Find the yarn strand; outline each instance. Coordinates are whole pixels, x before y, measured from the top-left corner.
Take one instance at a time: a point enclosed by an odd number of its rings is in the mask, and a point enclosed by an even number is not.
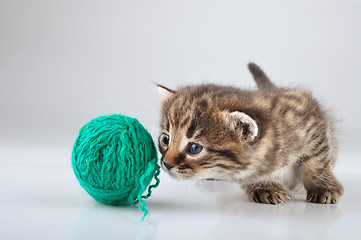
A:
[[[158,186],[160,182],[158,176],[160,173],[160,168],[158,164],[157,163],[157,159],[153,159],[153,161],[149,162],[148,167],[146,173],[142,176],[140,180],[140,184],[142,191],[139,193],[137,198],[140,203],[139,208],[144,213],[142,218],[141,221],[143,221],[148,214],[149,210],[146,206],[146,202],[142,199],[146,199],[150,197],[152,193],[152,188],[154,188]],[[143,195],[143,193],[147,187],[148,186],[147,182],[147,178],[150,176],[154,176],[154,178],[156,182],[148,187],[148,190],[147,195]]]
[[[160,183],[160,181],[158,177],[160,173],[160,168],[158,164],[153,165],[155,166],[155,171],[154,178],[156,182],[156,183],[149,186],[147,195],[143,196],[142,195],[142,199],[147,199],[151,196],[152,192],[152,189],[158,187]]]

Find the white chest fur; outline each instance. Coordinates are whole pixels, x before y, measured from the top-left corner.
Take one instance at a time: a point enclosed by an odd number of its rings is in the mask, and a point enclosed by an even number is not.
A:
[[[281,184],[284,188],[284,190],[288,191],[297,190],[301,187],[303,186],[302,181],[302,177],[301,170],[300,166],[290,164],[275,171],[265,178],[264,181],[268,182],[272,182]]]

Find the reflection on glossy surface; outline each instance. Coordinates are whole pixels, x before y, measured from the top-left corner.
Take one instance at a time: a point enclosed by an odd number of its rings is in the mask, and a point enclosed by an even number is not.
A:
[[[173,180],[167,174],[161,173],[161,183],[147,202],[149,214],[145,220],[141,222],[143,214],[137,207],[122,207],[102,205],[94,201],[79,185],[73,174],[70,164],[45,164],[46,159],[53,158],[67,159],[70,153],[66,151],[33,149],[1,148],[1,153],[9,157],[0,163],[0,188],[2,194],[0,200],[0,239],[138,239],[253,239],[257,238],[268,239],[357,239],[361,232],[359,225],[361,221],[360,186],[361,174],[352,174],[342,173],[337,175],[345,187],[345,194],[340,203],[336,205],[328,205],[312,204],[305,201],[305,193],[298,194],[284,204],[275,206],[250,202],[237,183],[213,181],[190,182]],[[24,152],[33,152],[24,162]]]
[[[103,239],[101,238],[114,239],[155,239],[155,232],[156,224],[144,224],[139,221],[141,216],[137,207],[126,207],[106,206],[96,203],[80,215],[75,224],[72,232],[71,239]]]

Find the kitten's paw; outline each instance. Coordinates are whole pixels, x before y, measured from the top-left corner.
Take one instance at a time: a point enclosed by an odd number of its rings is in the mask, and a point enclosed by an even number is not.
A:
[[[329,204],[334,204],[338,202],[339,201],[342,194],[343,193],[337,190],[333,190],[321,188],[318,189],[316,189],[307,191],[307,201],[312,203]]]
[[[255,189],[254,191],[249,193],[250,200],[251,199],[255,201],[255,202],[267,204],[274,204],[276,205],[282,203],[282,204],[287,200],[285,199],[290,199],[286,193],[282,190],[277,191],[273,191],[268,189]]]

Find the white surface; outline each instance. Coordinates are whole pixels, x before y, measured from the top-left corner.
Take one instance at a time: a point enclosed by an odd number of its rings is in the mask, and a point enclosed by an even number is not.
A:
[[[293,196],[292,200],[278,206],[258,204],[249,201],[238,185],[222,182],[179,182],[171,179],[166,175],[161,174],[161,183],[147,203],[150,212],[145,221],[141,223],[142,213],[137,207],[112,207],[97,203],[80,187],[71,169],[69,150],[55,149],[1,147],[0,157],[7,160],[0,163],[0,187],[1,191],[0,206],[0,239],[168,239],[359,239],[361,218],[360,190],[361,174],[337,174],[345,187],[345,195],[338,205],[322,205],[306,203],[304,194]],[[57,165],[52,163],[65,158],[67,161]]]
[[[223,239],[325,239],[359,239],[361,222],[360,202],[361,168],[360,154],[361,116],[360,106],[361,100],[361,0],[184,0],[180,1],[158,0],[133,1],[111,0],[0,0],[0,239]],[[135,117],[151,132],[154,138],[158,136],[159,98],[153,81],[175,88],[180,85],[205,82],[228,84],[244,87],[255,87],[246,66],[249,61],[257,62],[276,84],[282,86],[303,86],[312,90],[317,98],[335,113],[342,150],[335,170],[345,188],[345,195],[340,204],[329,206],[307,204],[301,195],[281,206],[267,206],[249,202],[238,186],[221,183],[204,183],[196,185],[189,182],[177,182],[162,174],[161,184],[148,201],[150,215],[145,222],[139,223],[142,213],[136,208],[124,208],[103,206],[94,202],[77,183],[70,165],[70,152],[78,131],[83,124],[96,116],[117,113]]]

